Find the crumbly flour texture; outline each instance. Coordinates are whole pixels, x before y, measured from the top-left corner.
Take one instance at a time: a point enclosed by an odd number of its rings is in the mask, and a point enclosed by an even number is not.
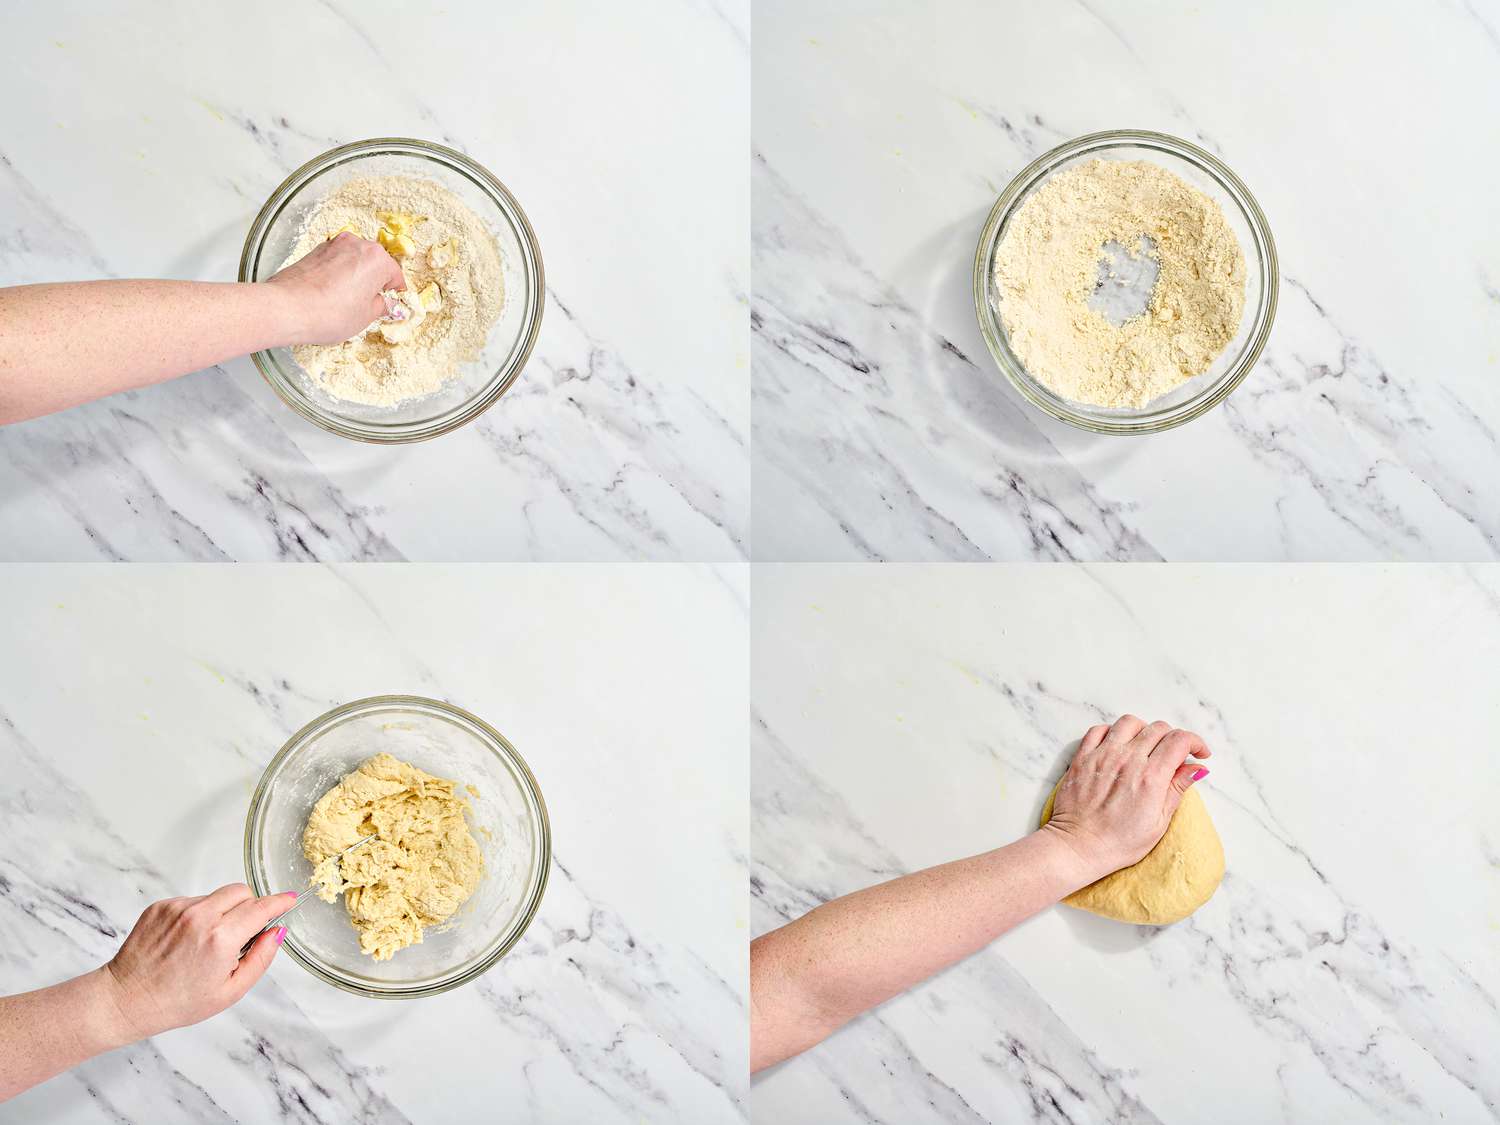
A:
[[[1095,160],[1060,171],[1042,184],[1016,211],[996,252],[995,275],[1000,295],[1000,313],[1013,350],[1032,376],[1063,398],[1106,408],[1140,408],[1209,368],[1237,333],[1245,302],[1245,263],[1242,249],[1216,201],[1165,169],[1148,161]],[[1124,247],[1133,258],[1144,253],[1155,259],[1159,270],[1145,310],[1117,325],[1089,304],[1109,241]]]
[[[364,954],[386,961],[398,950],[422,942],[424,929],[447,921],[472,894],[485,873],[483,856],[464,815],[469,800],[456,794],[456,783],[427,773],[384,752],[364,762],[317,801],[303,832],[303,853],[315,865],[314,881],[320,882],[319,897],[332,904],[341,892]],[[338,854],[373,832],[378,837],[339,860]]]
[[[319,202],[307,216],[285,264],[289,265],[343,230],[381,243],[399,262],[408,283],[395,311],[401,321],[379,320],[353,339],[334,345],[298,345],[292,349],[293,358],[334,398],[371,405],[390,406],[437,392],[459,371],[460,365],[477,360],[504,304],[502,261],[496,240],[479,217],[452,193],[434,181],[402,175],[351,179]]]

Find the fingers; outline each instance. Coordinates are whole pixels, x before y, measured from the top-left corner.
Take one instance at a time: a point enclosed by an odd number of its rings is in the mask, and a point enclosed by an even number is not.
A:
[[[230,977],[229,990],[231,1004],[241,998],[266,972],[280,948],[286,932],[284,927],[277,927],[260,935],[245,954]]]
[[[1171,788],[1179,799],[1193,784],[1207,775],[1209,771],[1195,762],[1186,762],[1176,768],[1171,779]]]
[[[1137,736],[1145,726],[1144,722],[1136,716],[1129,714],[1125,714],[1118,718],[1109,728],[1104,740],[1106,747],[1121,747],[1127,744]]]
[[[1171,725],[1163,721],[1155,721],[1144,726],[1128,744],[1128,751],[1143,760],[1153,752],[1158,746],[1174,729]]]
[[[372,252],[378,255],[381,262],[381,282],[378,287],[379,291],[392,290],[404,290],[406,286],[406,278],[400,266],[393,257],[380,246],[372,243]]]
[[[1101,724],[1090,727],[1080,742],[1079,753],[1089,752],[1097,748],[1103,741],[1110,729],[1108,725]]]
[[[242,943],[257,931],[288,910],[295,900],[295,892],[285,892],[256,898],[248,897],[225,916],[224,920],[230,932],[238,942]]]
[[[219,888],[199,900],[206,909],[210,909],[221,915],[229,913],[232,909],[252,896],[250,889],[245,883],[234,883]]]
[[[1164,780],[1169,778],[1189,757],[1200,758],[1208,756],[1207,747],[1199,736],[1189,731],[1174,728],[1160,741],[1151,755],[1150,766],[1155,773]]]

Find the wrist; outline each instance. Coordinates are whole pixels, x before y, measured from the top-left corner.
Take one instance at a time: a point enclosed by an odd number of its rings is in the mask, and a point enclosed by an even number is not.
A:
[[[1089,885],[1118,869],[1119,865],[1100,854],[1099,850],[1053,821],[1049,821],[1036,830],[1034,835],[1042,840],[1055,865],[1061,879],[1069,887],[1068,894]]]
[[[100,1053],[127,1045],[145,1037],[129,1014],[127,999],[121,986],[108,964],[76,979],[86,996],[80,1017],[80,1027],[93,1053]]]
[[[273,278],[261,283],[247,283],[257,303],[260,320],[266,327],[267,340],[260,347],[267,348],[286,346],[306,342],[310,333],[305,318],[305,304],[296,291],[296,287]]]

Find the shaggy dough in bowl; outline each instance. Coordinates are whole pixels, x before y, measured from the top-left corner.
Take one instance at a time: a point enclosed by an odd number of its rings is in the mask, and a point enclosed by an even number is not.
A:
[[[1187,790],[1163,837],[1144,858],[1131,866],[1115,872],[1062,899],[1066,904],[1123,922],[1147,925],[1163,925],[1184,919],[1209,900],[1221,882],[1225,868],[1222,845],[1202,799],[1194,789]],[[1046,824],[1051,817],[1057,787],[1044,804],[1040,823]]]
[[[423,940],[423,928],[446,922],[471,895],[484,875],[483,856],[464,816],[469,800],[456,795],[456,782],[433,776],[384,752],[366,761],[318,800],[304,830],[303,853],[315,866],[314,881],[322,883],[318,896],[331,903],[343,892],[347,911],[359,937],[362,952],[386,961],[397,951]],[[339,853],[372,833],[378,837],[339,860]]]

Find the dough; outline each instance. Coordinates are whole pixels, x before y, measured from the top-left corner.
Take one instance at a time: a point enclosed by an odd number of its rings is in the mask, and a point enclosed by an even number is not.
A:
[[[1066,904],[1116,920],[1143,925],[1164,925],[1184,919],[1209,900],[1222,880],[1225,864],[1221,842],[1197,789],[1188,789],[1162,838],[1140,862],[1115,872],[1064,898]],[[1051,815],[1057,791],[1056,785],[1042,810],[1041,823],[1046,824]]]
[[[470,896],[484,875],[484,859],[464,817],[469,800],[455,795],[456,782],[433,776],[384,752],[366,761],[318,800],[303,832],[303,854],[315,865],[314,881],[322,884],[318,896],[331,903],[343,892],[347,912],[359,936],[361,950],[379,961],[388,960],[396,951],[423,940],[423,928],[447,921]],[[337,854],[372,832],[379,837],[340,860]]]

